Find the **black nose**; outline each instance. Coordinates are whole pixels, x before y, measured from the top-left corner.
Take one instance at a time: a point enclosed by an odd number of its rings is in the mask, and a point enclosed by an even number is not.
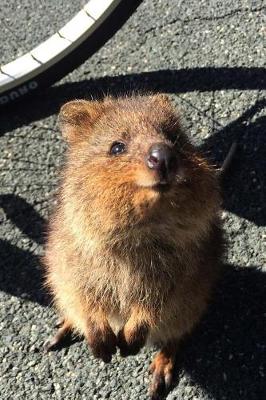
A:
[[[158,143],[151,146],[149,150],[146,163],[149,168],[157,171],[160,179],[160,183],[168,183],[170,175],[175,171],[177,162],[175,154],[173,149],[164,143]]]

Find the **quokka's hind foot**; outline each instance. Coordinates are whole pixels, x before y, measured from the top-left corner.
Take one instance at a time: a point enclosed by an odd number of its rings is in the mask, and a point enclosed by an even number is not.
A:
[[[45,342],[44,347],[45,352],[47,352],[56,349],[62,342],[71,332],[71,326],[69,322],[64,320],[59,320],[56,325],[58,329],[55,335],[50,339]]]
[[[174,345],[170,345],[164,347],[161,351],[157,353],[153,361],[150,366],[149,370],[152,374],[151,383],[149,389],[149,394],[152,400],[157,400],[165,398],[171,387],[173,379],[173,373],[175,362],[176,352],[176,348]]]
[[[55,328],[59,328],[63,326],[65,321],[64,318],[59,318],[56,323],[55,326]]]

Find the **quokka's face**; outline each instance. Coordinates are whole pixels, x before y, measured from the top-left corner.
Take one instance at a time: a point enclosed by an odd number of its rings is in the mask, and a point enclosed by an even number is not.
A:
[[[191,173],[194,169],[191,154],[192,147],[180,128],[178,118],[175,114],[167,97],[160,95],[128,98],[112,99],[108,98],[102,102],[75,101],[68,103],[61,108],[60,119],[63,134],[70,144],[68,165],[71,168],[73,191],[82,202],[87,205],[88,209],[96,209],[111,225],[124,226],[144,222],[160,215],[164,216],[171,207],[180,207],[180,202],[186,201]]]

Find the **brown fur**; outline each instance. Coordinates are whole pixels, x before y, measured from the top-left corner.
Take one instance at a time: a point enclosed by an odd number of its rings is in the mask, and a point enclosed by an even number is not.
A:
[[[86,337],[95,355],[109,361],[117,343],[123,354],[135,354],[147,340],[165,345],[177,341],[192,330],[206,309],[212,288],[220,268],[220,257],[222,253],[222,238],[219,213],[220,197],[216,171],[198,154],[181,129],[178,119],[167,97],[162,95],[114,99],[108,98],[102,102],[73,101],[63,106],[60,113],[60,123],[63,135],[69,144],[63,173],[58,207],[51,222],[45,257],[47,284],[59,312],[75,331]],[[156,173],[145,166],[145,158],[150,146],[159,141],[173,146],[178,156],[178,173],[168,192],[155,191]],[[122,141],[127,144],[127,152],[117,156],[110,156],[109,148],[114,141]],[[114,336],[119,330],[118,339]]]

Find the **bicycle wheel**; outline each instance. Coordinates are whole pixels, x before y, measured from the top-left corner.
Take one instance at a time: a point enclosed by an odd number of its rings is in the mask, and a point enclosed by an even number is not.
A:
[[[29,52],[0,68],[0,106],[6,106],[36,92],[41,88],[46,87],[63,77],[77,67],[99,49],[123,24],[135,10],[141,2],[141,0],[90,0],[78,14],[73,18],[56,33]]]

